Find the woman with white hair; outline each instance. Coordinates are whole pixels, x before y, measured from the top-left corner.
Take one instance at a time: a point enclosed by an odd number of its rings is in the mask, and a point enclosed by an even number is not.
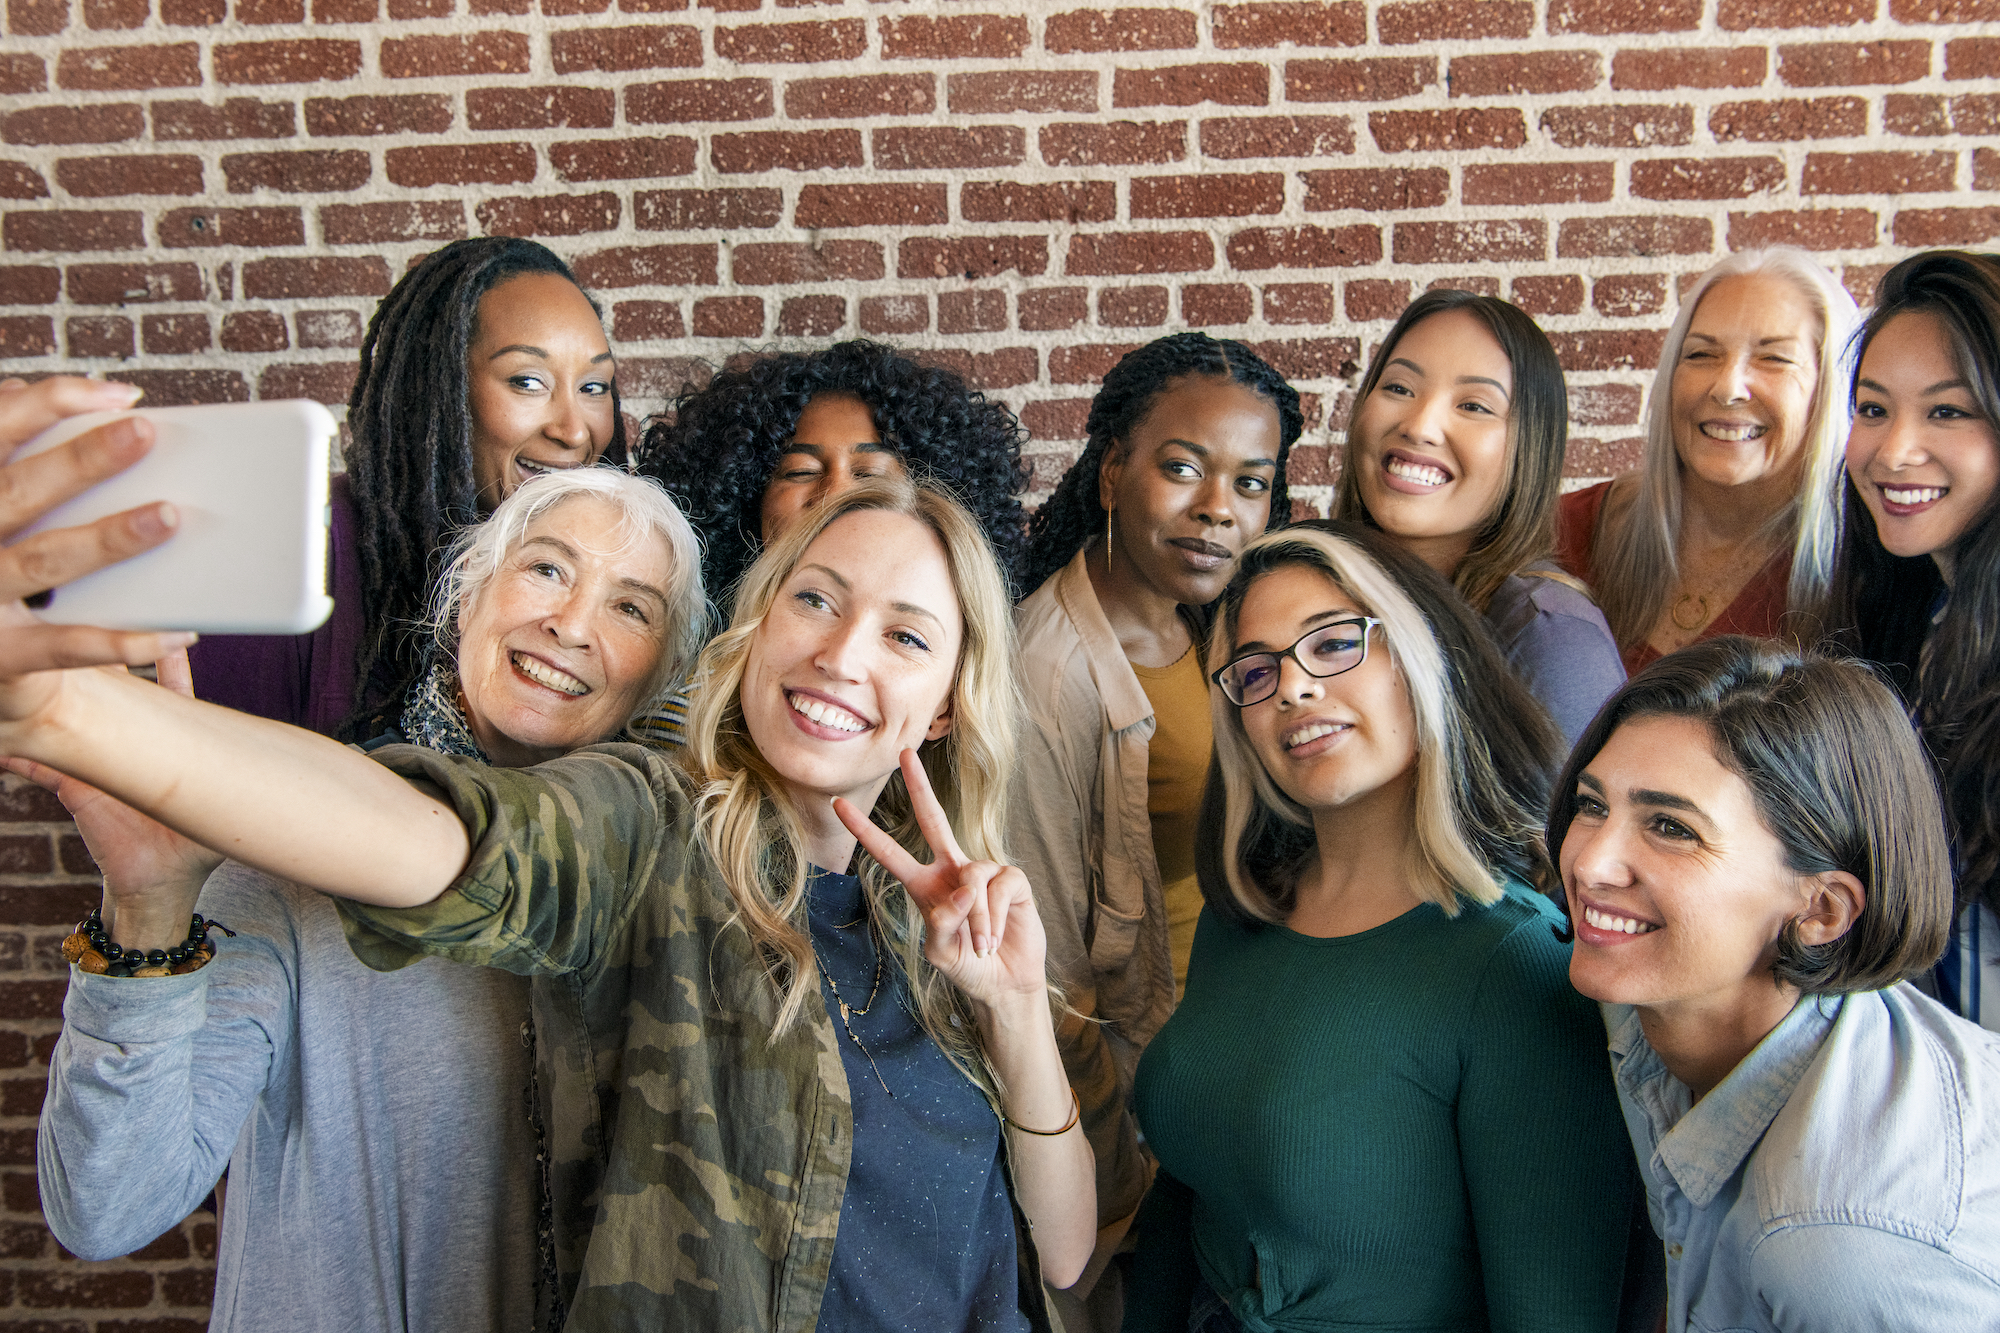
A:
[[[1848,426],[1842,358],[1858,316],[1854,301],[1830,273],[1808,254],[1790,246],[1740,252],[1711,267],[1690,289],[1666,338],[1648,412],[1644,452],[1639,471],[1566,495],[1559,511],[1560,556],[1567,569],[1591,584],[1629,672],[1697,640],[1726,633],[1814,639],[1829,585],[1839,530],[1841,454]]]
[[[353,956],[331,899],[232,862],[202,883],[219,858],[99,791],[35,764],[7,763],[59,792],[104,871],[106,899],[65,949],[77,962],[39,1134],[40,1193],[51,1230],[78,1256],[102,1260],[140,1248],[196,1208],[227,1166],[231,1182],[219,1245],[213,1328],[275,1330],[528,1329],[537,1323],[539,1178],[530,1103],[529,981],[499,970],[431,959],[382,975]],[[435,596],[431,628],[441,652],[382,741],[403,739],[505,768],[529,765],[617,735],[691,658],[704,603],[693,531],[658,485],[611,469],[578,469],[530,479],[459,540]],[[186,955],[191,911],[195,933],[228,928],[206,965]],[[537,994],[537,1013],[562,1006],[562,995]]]

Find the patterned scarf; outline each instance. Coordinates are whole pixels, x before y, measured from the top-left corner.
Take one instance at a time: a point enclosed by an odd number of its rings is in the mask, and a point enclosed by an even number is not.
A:
[[[438,660],[410,692],[400,719],[400,728],[409,743],[444,753],[488,762],[487,757],[477,743],[458,704],[459,684],[454,668]]]

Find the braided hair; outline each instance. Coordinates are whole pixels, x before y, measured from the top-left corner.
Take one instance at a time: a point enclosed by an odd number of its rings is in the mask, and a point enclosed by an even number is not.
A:
[[[947,486],[984,530],[1013,593],[1015,571],[1025,540],[1025,512],[1020,499],[1031,477],[1019,454],[1026,434],[1006,405],[988,399],[952,370],[918,361],[884,344],[857,338],[810,352],[772,352],[718,373],[705,387],[683,389],[667,415],[648,426],[640,452],[639,470],[663,483],[705,539],[704,580],[719,616],[726,616],[735,585],[763,548],[760,505],[806,405],[820,393],[849,394],[867,405],[883,444],[895,453],[913,479]]]
[[[1279,415],[1280,442],[1270,499],[1270,528],[1284,525],[1290,514],[1286,477],[1288,452],[1303,432],[1304,420],[1297,391],[1273,368],[1242,343],[1192,331],[1166,336],[1126,354],[1104,379],[1087,418],[1087,446],[1031,520],[1021,581],[1022,590],[1029,593],[1066,565],[1105,525],[1105,513],[1099,498],[1099,472],[1108,450],[1126,448],[1131,434],[1175,380],[1194,375],[1230,379],[1269,401]]]
[[[458,241],[428,255],[405,275],[378,305],[361,346],[359,372],[349,400],[346,466],[358,515],[363,629],[357,656],[353,710],[335,733],[343,740],[364,740],[425,672],[423,636],[419,630],[442,555],[456,530],[480,520],[474,476],[468,361],[480,300],[494,287],[517,274],[548,273],[576,282],[564,260],[536,242],[489,236]],[[613,384],[614,429],[606,458],[623,459],[626,433]]]

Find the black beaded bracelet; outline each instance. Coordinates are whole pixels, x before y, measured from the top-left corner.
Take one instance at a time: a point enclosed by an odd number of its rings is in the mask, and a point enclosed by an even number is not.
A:
[[[94,906],[72,935],[66,938],[61,949],[66,960],[85,972],[123,978],[180,975],[199,969],[212,959],[215,949],[208,936],[212,929],[233,937],[236,933],[221,923],[194,914],[186,941],[169,949],[141,950],[122,948],[109,940],[101,920],[101,909]]]

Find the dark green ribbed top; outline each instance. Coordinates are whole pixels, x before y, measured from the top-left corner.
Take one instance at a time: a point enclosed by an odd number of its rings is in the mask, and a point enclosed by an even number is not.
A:
[[[1368,932],[1321,940],[1278,927],[1244,930],[1203,911],[1184,1001],[1145,1052],[1134,1089],[1140,1123],[1167,1176],[1142,1213],[1139,1263],[1128,1296],[1127,1333],[1186,1329],[1185,1302],[1197,1269],[1250,1330],[1605,1330],[1615,1327],[1634,1179],[1632,1152],[1614,1094],[1599,1011],[1567,982],[1568,947],[1553,938],[1559,915],[1534,891],[1515,884],[1495,907],[1465,906],[1454,919],[1428,904]]]

